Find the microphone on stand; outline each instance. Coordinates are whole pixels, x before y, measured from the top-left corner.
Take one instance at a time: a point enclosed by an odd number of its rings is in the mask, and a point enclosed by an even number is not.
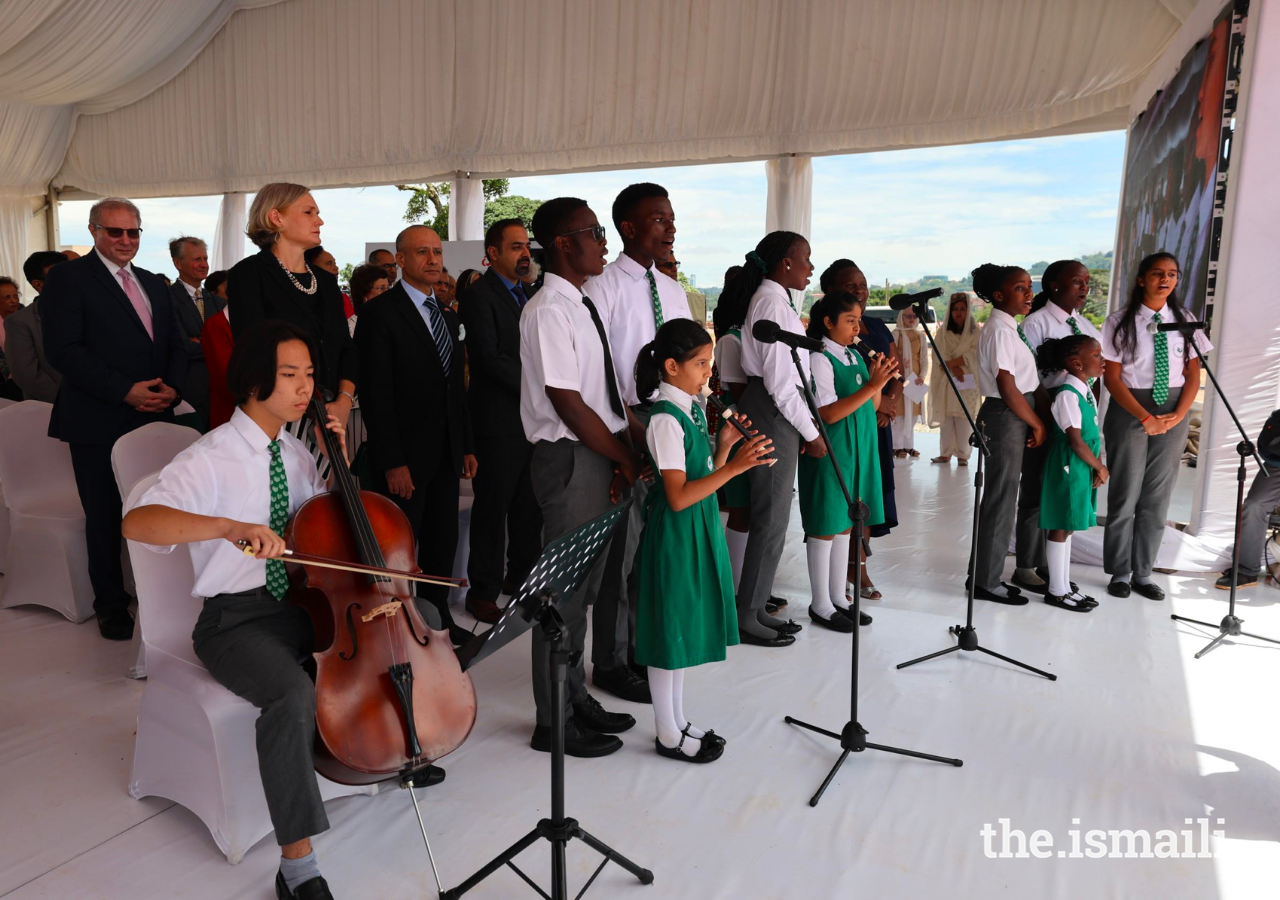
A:
[[[751,333],[754,339],[762,343],[781,343],[795,350],[822,351],[823,347],[821,341],[782,329],[776,321],[761,319],[754,323]]]
[[[861,340],[860,336],[855,336],[853,340],[853,345],[858,347],[865,351],[868,356],[873,360],[886,356],[874,349],[868,344]],[[900,371],[893,373],[894,378],[903,381],[904,377]]]
[[[1156,324],[1155,322],[1148,323],[1146,331],[1152,335],[1163,332],[1179,331],[1189,333],[1194,331],[1207,329],[1208,323],[1201,321],[1189,321]]]
[[[889,301],[890,308],[897,310],[902,310],[941,296],[944,289],[940,287],[912,294],[908,293],[901,293],[893,296]]]

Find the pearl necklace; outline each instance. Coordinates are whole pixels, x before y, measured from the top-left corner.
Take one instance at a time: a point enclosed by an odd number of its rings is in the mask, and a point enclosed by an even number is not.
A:
[[[304,287],[279,257],[275,257],[277,262],[295,287],[304,294],[309,296],[315,294],[318,288],[318,282],[313,272],[308,264],[304,263],[307,273],[311,278],[311,284],[309,288]]]

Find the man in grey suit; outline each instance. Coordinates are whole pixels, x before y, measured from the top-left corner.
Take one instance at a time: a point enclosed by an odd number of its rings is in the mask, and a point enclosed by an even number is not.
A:
[[[47,361],[45,356],[40,313],[40,301],[46,275],[53,266],[66,261],[66,256],[56,251],[38,251],[29,256],[23,266],[24,276],[37,294],[32,303],[21,308],[6,320],[6,342],[5,351],[10,367],[12,380],[22,389],[25,399],[52,403],[57,395],[62,376]]]
[[[178,278],[169,288],[183,337],[189,365],[184,398],[194,407],[199,418],[198,428],[203,431],[207,428],[209,409],[209,377],[200,339],[204,321],[222,311],[226,303],[220,296],[203,291],[202,284],[209,271],[208,250],[204,241],[196,237],[183,236],[170,241],[169,248]]]

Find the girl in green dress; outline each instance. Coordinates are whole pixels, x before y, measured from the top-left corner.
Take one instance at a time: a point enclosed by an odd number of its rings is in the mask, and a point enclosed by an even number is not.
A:
[[[1101,447],[1097,410],[1088,382],[1101,375],[1103,366],[1101,344],[1087,333],[1043,341],[1037,353],[1037,364],[1043,376],[1066,374],[1051,403],[1053,426],[1045,462],[1039,513],[1040,529],[1047,531],[1047,555],[1049,582],[1044,598],[1046,603],[1075,612],[1088,612],[1098,605],[1096,601],[1072,589],[1069,577],[1071,533],[1096,525],[1096,488],[1107,481],[1109,472],[1098,458]]]
[[[704,327],[690,320],[675,318],[658,329],[655,339],[641,349],[635,368],[637,390],[649,397],[657,389],[660,398],[652,405],[646,432],[647,453],[662,486],[647,493],[637,555],[636,663],[647,666],[657,733],[655,744],[658,754],[687,762],[712,762],[723,754],[724,740],[689,723],[683,712],[683,669],[725,659],[727,646],[738,643],[738,623],[728,554],[715,492],[737,474],[767,463],[772,441],[762,434],[745,441],[731,462],[728,451],[743,439],[737,429],[727,425],[719,430],[714,456],[699,395],[711,376],[712,342]]]
[[[869,510],[866,526],[883,523],[884,516],[876,415],[883,388],[897,369],[897,362],[886,356],[875,357],[869,370],[860,355],[849,347],[859,334],[864,302],[852,293],[838,291],[825,295],[811,310],[808,335],[823,342],[824,350],[811,352],[810,367],[818,410],[827,428],[831,451],[852,491]],[[828,460],[805,455],[799,461],[800,506],[805,535],[812,596],[809,614],[814,623],[839,632],[851,632],[856,625],[845,591],[852,524],[848,506],[833,467]],[[872,620],[863,613],[862,625]]]

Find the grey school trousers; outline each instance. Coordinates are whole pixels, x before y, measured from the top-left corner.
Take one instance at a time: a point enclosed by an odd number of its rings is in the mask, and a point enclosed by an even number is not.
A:
[[[984,432],[990,452],[986,465],[984,491],[981,502],[980,527],[972,552],[977,556],[976,585],[991,591],[1000,586],[1010,538],[1019,514],[1019,489],[1023,474],[1023,456],[1031,430],[1006,404],[1000,397],[985,398],[976,421],[980,434]],[[1023,395],[1034,409],[1034,393]],[[1035,507],[1038,515],[1038,487]],[[1038,530],[1038,517],[1034,523]]]
[[[753,429],[772,438],[773,448],[771,455],[778,461],[772,466],[755,466],[747,472],[751,492],[750,525],[737,598],[738,615],[741,620],[763,608],[771,594],[786,536],[793,499],[793,491],[802,441],[801,435],[777,409],[760,378],[752,376],[737,408],[751,420]]]
[[[544,541],[548,543],[570,532],[607,511],[611,506],[609,491],[613,475],[613,462],[576,441],[563,439],[555,442],[539,441],[534,445],[531,466],[532,485],[542,513]],[[606,547],[572,598],[559,598],[558,606],[568,633],[571,658],[567,681],[567,714],[572,715],[572,704],[586,701],[587,693],[582,655],[587,631],[587,607],[593,603],[599,590],[605,562],[611,551]],[[552,718],[549,664],[551,648],[538,627],[533,629],[531,677],[538,725],[549,726]]]
[[[1111,402],[1103,424],[1105,462],[1110,474],[1107,487],[1107,509],[1104,536],[1104,571],[1113,576],[1149,577],[1156,561],[1166,523],[1169,504],[1190,425],[1189,416],[1164,435],[1148,436],[1138,420],[1116,402]],[[1150,390],[1132,389],[1132,394],[1142,407],[1152,414],[1166,414],[1175,410],[1182,388],[1170,388],[1166,402],[1156,406]]]
[[[1241,573],[1255,577],[1261,574],[1264,564],[1264,545],[1267,535],[1269,518],[1273,510],[1280,506],[1280,468],[1268,463],[1267,472],[1259,472],[1249,489],[1244,505],[1240,545],[1240,559],[1239,566]]]
[[[326,831],[329,827],[314,770],[313,751],[315,736],[315,687],[302,662],[308,662],[315,640],[311,623],[304,609],[276,599],[264,589],[207,598],[192,635],[195,652],[214,679],[261,710],[256,723],[256,743],[260,775],[277,843],[282,846]]]

